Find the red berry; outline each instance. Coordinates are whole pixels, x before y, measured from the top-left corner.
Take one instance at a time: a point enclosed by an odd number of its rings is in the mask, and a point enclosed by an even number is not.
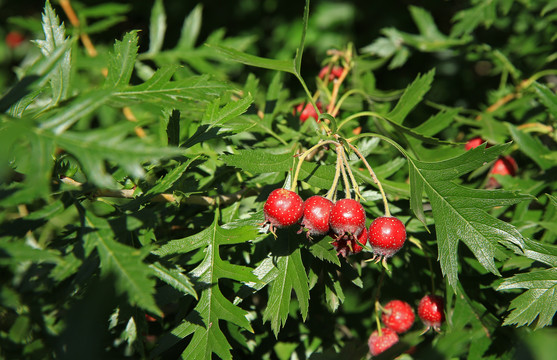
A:
[[[308,237],[312,235],[318,236],[326,234],[329,230],[329,218],[334,203],[330,200],[321,196],[316,195],[305,200],[303,208],[303,218],[301,224],[304,227],[309,231],[307,233]]]
[[[341,236],[345,235],[356,236],[360,235],[365,226],[366,215],[363,206],[358,201],[351,199],[341,199],[335,203],[331,211],[330,220],[330,226],[333,232],[338,235]]]
[[[467,151],[471,149],[475,148],[479,146],[485,142],[481,137],[475,137],[471,139],[465,144],[465,150]]]
[[[271,224],[271,231],[273,231],[274,227],[279,228],[286,227],[295,224],[301,219],[303,212],[303,201],[299,195],[292,191],[282,188],[272,190],[264,206],[265,222]]]
[[[374,357],[382,353],[391,347],[399,341],[397,333],[392,330],[388,328],[382,328],[382,334],[380,337],[377,330],[373,332],[369,338],[368,343],[369,348],[370,352]]]
[[[389,217],[384,216],[375,219],[370,226],[369,231],[369,241],[375,256],[388,258],[394,255],[397,251],[401,249],[406,239],[406,232],[404,224],[396,217],[389,216]]]
[[[339,66],[333,66],[329,73],[330,66],[324,66],[320,71],[318,77],[323,80],[325,76],[328,72],[329,74],[329,78],[328,76],[329,81],[332,81],[340,77],[343,71],[343,68]]]
[[[14,49],[18,47],[25,39],[25,38],[22,34],[17,31],[11,31],[6,35],[5,39],[6,43],[10,48]]]
[[[318,120],[318,116],[317,112],[311,103],[307,103],[304,108],[302,103],[296,107],[297,113],[300,113],[300,120],[302,123],[304,122],[311,117],[313,117],[316,121]],[[322,106],[321,102],[317,101],[316,105],[320,113],[322,110]]]
[[[363,248],[362,246],[366,244],[368,239],[367,230],[365,226],[356,240],[353,236],[347,235],[343,235],[341,236],[334,233],[330,233],[330,236],[335,240],[331,243],[335,248],[337,252],[337,255],[342,255],[344,258],[345,256],[361,252]]]
[[[515,176],[518,170],[518,166],[515,160],[510,156],[504,156],[506,157],[501,157],[497,160],[495,162],[493,166],[490,171],[490,175],[497,175],[495,174],[506,176],[506,175]],[[495,187],[499,187],[500,185],[494,177],[490,176],[488,180],[488,184],[487,186],[491,188]]]
[[[418,307],[418,315],[426,327],[426,331],[433,327],[434,330],[438,331],[441,325],[444,320],[444,301],[442,297],[435,295],[425,295],[421,300]]]
[[[413,310],[411,306],[406,302],[399,300],[392,300],[384,306],[384,311],[382,315],[382,320],[385,325],[392,330],[398,333],[403,333],[407,331],[411,328],[413,324],[415,319],[415,315]]]

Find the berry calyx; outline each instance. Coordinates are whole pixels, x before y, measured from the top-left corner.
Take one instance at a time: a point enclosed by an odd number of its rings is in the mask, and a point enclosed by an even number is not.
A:
[[[406,232],[404,224],[397,217],[387,216],[383,216],[375,219],[370,226],[368,234],[370,244],[374,253],[374,257],[382,258],[387,258],[391,257],[402,248],[406,239]]]
[[[308,229],[307,234],[308,237],[315,236],[319,236],[328,233],[330,228],[329,221],[330,214],[334,204],[331,200],[321,196],[315,195],[305,200],[303,207],[303,215],[300,232],[304,228]]]
[[[440,331],[440,327],[443,322],[445,318],[444,313],[444,301],[442,297],[435,295],[428,294],[423,297],[420,301],[418,308],[418,315],[426,327],[424,333],[428,331],[431,328],[438,332]]]
[[[331,211],[330,218],[330,226],[332,231],[339,236],[348,235],[357,237],[361,233],[365,226],[366,215],[363,206],[358,201],[351,199],[341,199],[335,203]]]
[[[325,76],[328,72],[329,74],[328,79],[329,81],[333,81],[341,77],[343,70],[343,68],[339,66],[333,66],[331,70],[330,66],[324,66],[320,71],[318,77],[323,80]]]
[[[487,186],[488,188],[499,187],[500,185],[496,179],[491,175],[515,176],[518,170],[518,166],[514,158],[509,155],[507,156],[501,157],[497,160],[495,162],[489,173],[490,175]]]
[[[467,141],[467,142],[465,145],[465,149],[466,151],[470,150],[479,146],[485,142],[482,138],[478,136],[479,137],[475,137]]]
[[[297,193],[283,188],[272,190],[264,206],[265,223],[270,225],[270,231],[274,233],[274,228],[283,228],[295,224],[301,219],[303,212],[303,201]]]
[[[407,331],[411,328],[413,324],[415,319],[415,315],[413,310],[411,306],[406,302],[399,300],[392,300],[386,304],[383,308],[382,320],[386,327],[398,333],[403,333]]]
[[[398,343],[399,339],[397,333],[392,330],[388,328],[381,328],[381,337],[376,329],[368,339],[368,344],[371,355],[376,356],[382,353],[397,343]]]
[[[329,234],[333,239],[332,245],[334,246],[337,252],[337,255],[341,255],[346,258],[349,255],[358,253],[362,251],[364,245],[367,243],[368,239],[367,229],[364,227],[362,231],[358,237],[354,239],[354,236],[346,235],[340,236],[334,233]]]

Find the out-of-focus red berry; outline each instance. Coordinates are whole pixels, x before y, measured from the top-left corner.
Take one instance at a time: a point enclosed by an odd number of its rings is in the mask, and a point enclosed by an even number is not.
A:
[[[479,146],[485,142],[481,137],[475,137],[471,139],[465,144],[465,150],[467,151],[471,149],[475,148]]]
[[[21,45],[21,44],[25,39],[25,38],[20,32],[16,31],[11,31],[6,35],[5,40],[6,44],[11,48],[14,49]]]
[[[320,70],[319,75],[318,75],[320,79],[324,79],[325,75],[329,73],[329,78],[328,76],[329,81],[332,81],[340,77],[343,71],[343,68],[339,66],[333,66],[333,67],[329,72],[330,67],[331,66],[325,66]]]

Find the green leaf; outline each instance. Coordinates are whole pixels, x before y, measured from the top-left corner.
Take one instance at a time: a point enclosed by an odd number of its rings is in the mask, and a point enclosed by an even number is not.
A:
[[[234,154],[221,155],[221,158],[227,165],[236,167],[253,174],[259,174],[264,173],[289,171],[293,164],[293,157],[291,153],[279,154],[274,154],[262,149],[258,149],[256,150],[239,150]]]
[[[458,37],[464,35],[470,34],[478,27],[483,24],[485,27],[489,27],[497,18],[496,7],[499,1],[478,1],[475,6],[470,7],[456,13],[452,20],[455,24],[452,29],[451,34],[452,37]]]
[[[181,50],[187,50],[193,48],[199,35],[201,27],[202,19],[202,14],[203,8],[202,4],[197,4],[184,21],[182,28],[181,34],[180,38],[178,42],[177,48]]]
[[[127,32],[122,41],[116,40],[114,47],[114,53],[109,57],[108,70],[108,74],[104,87],[110,89],[124,87],[128,85],[133,71],[138,49],[138,31]]]
[[[227,59],[242,63],[246,65],[268,69],[286,72],[294,74],[296,73],[295,65],[292,60],[280,60],[265,58],[245,53],[229,47],[208,44],[208,46],[220,53]]]
[[[424,75],[418,76],[406,89],[394,108],[386,117],[398,124],[402,124],[409,112],[421,101],[423,97],[429,90],[435,73],[434,68]]]
[[[524,132],[518,129],[517,127],[510,124],[507,124],[510,132],[513,139],[518,145],[521,151],[525,153],[529,157],[543,170],[547,170],[552,167],[556,165],[556,163],[544,157],[549,155],[552,152],[542,144],[539,140]]]
[[[133,102],[139,103],[146,102],[156,106],[190,110],[199,103],[209,101],[222,94],[224,91],[232,89],[231,86],[219,81],[210,80],[208,76],[194,76],[175,81],[168,81],[176,69],[175,65],[162,68],[154,74],[152,78],[142,84],[125,88],[117,91],[113,95],[117,98],[111,98],[122,106],[126,106]]]
[[[310,0],[306,0],[304,9],[303,18],[302,34],[299,47],[297,48],[294,63],[295,70],[297,74],[301,74],[301,69],[302,57],[304,50],[306,35],[308,26],[309,18],[309,14]]]
[[[170,268],[165,267],[158,262],[148,265],[153,271],[154,275],[161,280],[170,285],[177,290],[185,294],[191,295],[196,299],[198,299],[198,296],[192,284],[189,280],[187,276],[183,274],[183,270],[179,268]]]
[[[6,265],[13,264],[17,264],[28,261],[35,262],[43,262],[58,263],[62,261],[62,259],[59,252],[51,249],[46,249],[34,248],[20,241],[14,242],[7,242],[3,241],[0,245],[0,264]]]
[[[534,271],[527,273],[519,274],[507,279],[498,286],[496,290],[523,289],[529,289],[514,299],[510,305],[511,312],[505,319],[503,325],[510,325],[515,324],[519,326],[529,325],[537,319],[535,326],[536,329],[550,325],[554,316],[557,311],[557,268],[553,268],[544,270]]]
[[[118,292],[127,294],[131,304],[139,306],[152,313],[161,316],[162,312],[156,305],[153,295],[155,291],[155,280],[152,278],[153,272],[149,266],[142,261],[148,253],[142,249],[135,249],[118,242],[114,238],[114,233],[108,222],[104,219],[96,216],[89,212],[84,212],[83,217],[84,225],[87,229],[83,236],[85,249],[88,255],[96,248],[100,259],[101,276],[106,276],[112,273],[116,278],[116,288]]]
[[[487,211],[495,207],[512,205],[532,197],[504,190],[479,190],[467,188],[454,183],[459,177],[496,159],[509,145],[498,145],[486,149],[485,144],[455,158],[439,162],[431,163],[422,162],[409,157],[411,191],[413,200],[411,202],[412,209],[420,220],[424,220],[423,209],[421,205],[422,189],[425,191],[431,203],[437,234],[438,250],[440,263],[443,274],[448,278],[449,285],[456,288],[458,275],[458,242],[463,241],[486,270],[499,275],[494,259],[499,243],[511,248],[524,249],[524,239],[515,227],[490,215]]]
[[[557,95],[550,89],[545,85],[535,82],[533,85],[536,93],[539,99],[546,107],[553,116],[557,118]]]
[[[309,249],[312,255],[321,260],[325,260],[340,267],[341,264],[339,258],[336,251],[331,243],[331,238],[325,237],[320,240],[312,243]]]
[[[39,127],[43,129],[51,129],[56,134],[61,134],[82,118],[87,116],[92,113],[109,100],[109,98],[112,94],[111,90],[105,89],[100,90],[93,90],[90,92],[84,93],[74,99],[67,105],[60,110],[42,120]]]
[[[210,104],[207,108],[202,121],[202,124],[209,124],[208,130],[216,126],[219,126],[245,113],[249,107],[253,102],[253,97],[249,94],[247,96],[237,101],[233,101],[228,103],[222,108],[219,107],[219,99]]]
[[[155,0],[151,13],[150,24],[149,28],[150,36],[150,40],[148,54],[157,54],[162,48],[165,36],[166,28],[166,16],[162,0]]]
[[[25,73],[25,74],[0,100],[0,112],[5,112],[8,108],[12,107],[10,114],[13,116],[21,116],[22,111],[17,111],[18,107],[16,102],[25,100],[25,96],[29,94],[34,95],[33,89],[41,89],[49,79],[57,74],[58,67],[65,59],[66,54],[73,44],[75,40],[71,41],[66,41],[61,47],[57,47],[48,57],[43,57],[32,65]]]
[[[55,53],[56,49],[65,47],[66,40],[65,27],[63,23],[61,24],[49,1],[45,4],[44,12],[42,17],[43,29],[45,36],[45,40],[35,40],[45,58]],[[67,97],[69,92],[70,84],[71,62],[71,48],[66,50],[61,60],[57,65],[50,79],[52,91],[52,98],[49,106],[54,106]]]
[[[298,241],[294,232],[280,232],[280,241],[277,241],[273,250],[274,262],[278,270],[278,275],[269,286],[269,300],[263,314],[263,322],[269,321],[276,337],[286,322],[290,309],[292,290],[296,293],[300,308],[303,320],[307,317],[309,305],[309,282],[302,259]]]
[[[189,359],[200,359],[211,360],[213,352],[222,359],[231,359],[230,350],[231,346],[220,328],[220,321],[225,320],[253,333],[246,311],[236,306],[224,297],[219,288],[219,280],[225,278],[245,283],[259,281],[250,268],[229,263],[220,257],[219,248],[224,245],[228,246],[252,240],[257,237],[257,228],[250,226],[225,229],[218,225],[218,210],[211,226],[199,233],[190,237],[174,240],[153,252],[160,256],[166,256],[174,254],[184,254],[202,248],[204,256],[201,262],[188,274],[202,290],[199,301],[193,310],[186,318],[184,322],[172,330],[170,336],[163,339],[159,350],[163,351],[181,339],[193,333],[193,338],[182,354],[182,358]]]

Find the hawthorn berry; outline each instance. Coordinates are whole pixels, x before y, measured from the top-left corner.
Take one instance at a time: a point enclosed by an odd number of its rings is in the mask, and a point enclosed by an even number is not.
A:
[[[18,47],[25,39],[25,38],[20,32],[16,31],[11,31],[6,35],[5,40],[6,44],[12,49],[14,49]]]
[[[465,145],[465,149],[466,151],[470,150],[479,146],[485,142],[482,138],[478,136],[479,137],[475,137],[467,141],[467,142]]]
[[[345,235],[341,236],[331,232],[330,235],[333,239],[332,245],[334,246],[337,252],[337,255],[341,255],[345,257],[349,255],[358,253],[362,251],[364,245],[367,243],[368,239],[367,228],[366,230],[365,226],[360,234],[356,240],[353,236]]]
[[[303,215],[300,232],[305,228],[308,230],[307,237],[324,235],[329,232],[329,219],[331,211],[334,205],[332,201],[324,197],[316,195],[305,200],[303,207]]]
[[[324,66],[320,71],[318,77],[323,80],[325,76],[328,72],[329,73],[328,80],[332,81],[338,78],[342,75],[343,69],[342,67],[338,66],[333,66],[332,69],[328,66]]]
[[[432,328],[436,331],[439,331],[441,325],[445,318],[444,315],[444,301],[442,297],[435,295],[428,294],[423,297],[420,301],[418,308],[418,315],[426,327],[425,332]]]
[[[388,328],[381,328],[381,337],[376,329],[369,338],[368,341],[369,350],[372,356],[376,356],[382,353],[394,345],[399,342],[399,338],[396,332]]]
[[[336,202],[331,210],[330,219],[330,226],[332,231],[339,236],[348,235],[357,237],[361,233],[365,226],[366,215],[363,206],[358,201],[351,199],[341,199]]]
[[[496,160],[489,173],[490,177],[489,176],[487,187],[492,188],[499,187],[500,185],[497,180],[492,175],[501,175],[505,176],[509,175],[511,176],[515,176],[518,170],[518,166],[514,158],[509,155],[507,156],[501,157],[497,160]]]
[[[382,257],[387,258],[392,257],[395,253],[401,249],[405,242],[406,238],[406,232],[404,224],[397,217],[387,216],[383,216],[375,219],[370,226],[368,234],[370,243],[375,257]]]
[[[301,219],[303,212],[303,201],[297,193],[283,188],[279,188],[272,191],[264,205],[264,209],[265,223],[269,223],[271,232],[274,232],[274,228],[283,228],[295,224]]]
[[[295,107],[295,114],[299,114],[299,118],[302,123],[303,123],[311,117],[313,117],[317,122],[318,120],[318,115],[316,109],[312,106],[311,102],[306,104],[302,103]],[[322,110],[322,104],[319,100],[316,104],[316,105],[320,113]]]
[[[398,333],[403,333],[407,331],[411,328],[413,324],[415,319],[415,315],[413,310],[411,306],[406,302],[399,300],[392,300],[386,304],[383,308],[382,320],[386,327]]]

